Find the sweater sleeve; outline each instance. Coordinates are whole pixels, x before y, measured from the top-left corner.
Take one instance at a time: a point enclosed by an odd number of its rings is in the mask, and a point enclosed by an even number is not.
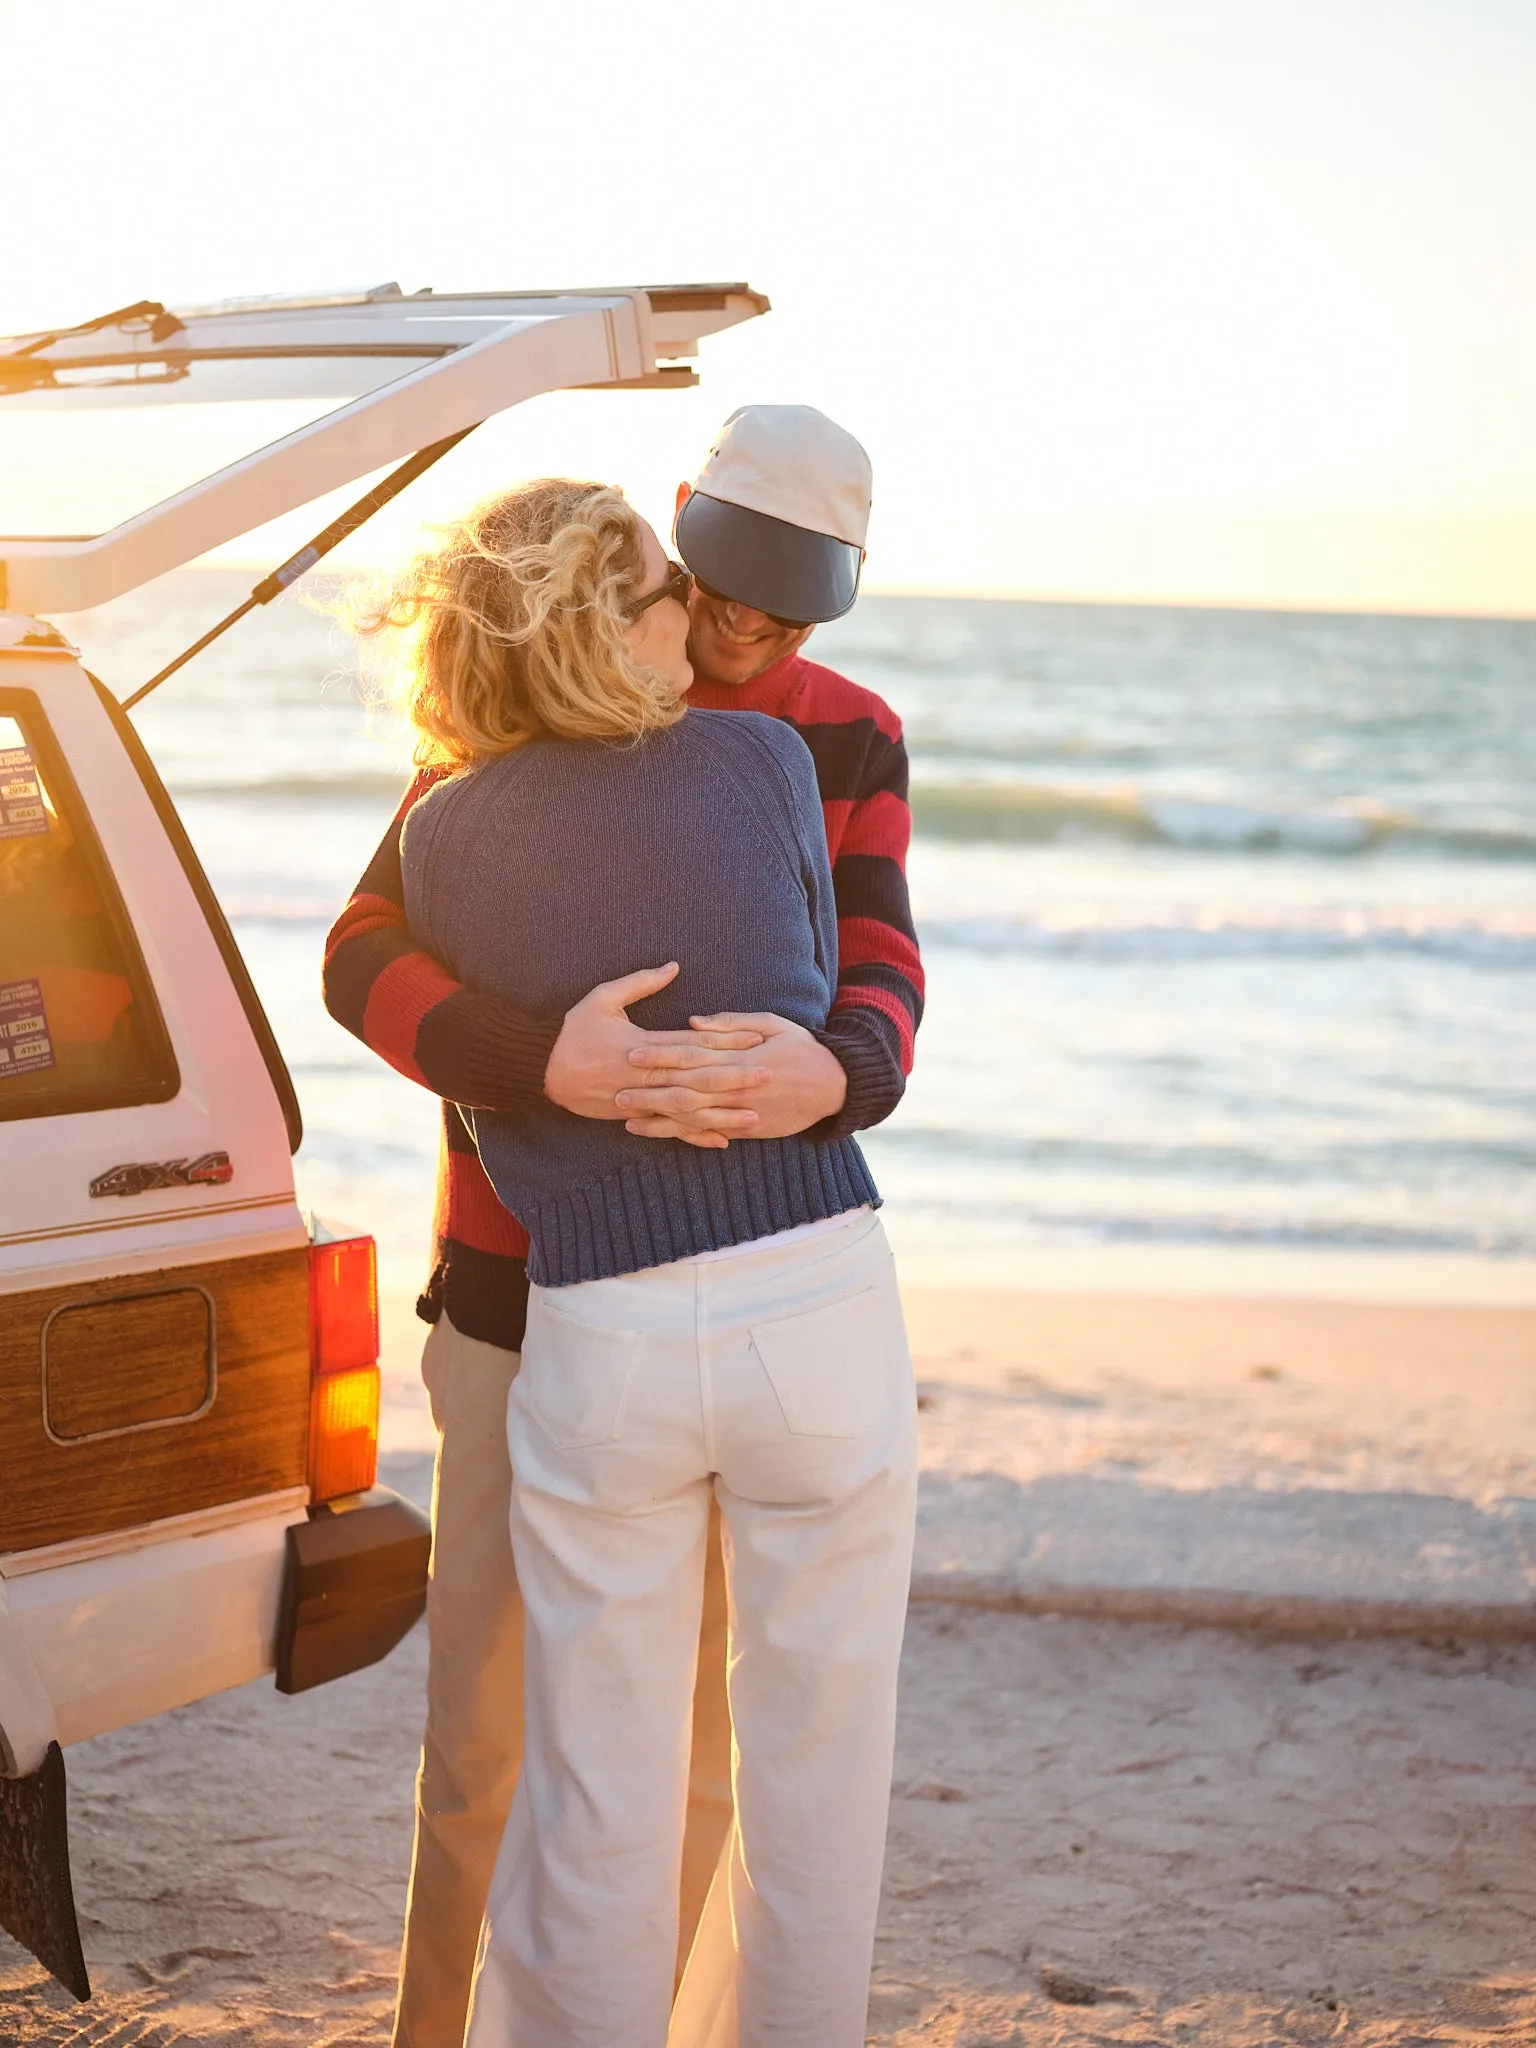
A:
[[[763,721],[779,756],[789,787],[791,822],[816,943],[816,957],[834,1001],[837,987],[840,937],[835,888],[828,853],[825,826],[814,761],[802,738],[786,722]]]
[[[536,1018],[502,998],[460,984],[412,937],[405,914],[401,854],[404,821],[415,801],[440,778],[441,771],[425,770],[413,782],[355,890],[328,935],[323,968],[324,1001],[332,1017],[400,1073],[449,1101],[513,1114],[542,1102],[545,1069],[563,1020]]]
[[[899,724],[891,732],[873,725],[832,869],[839,928],[839,979],[832,1013],[818,1037],[839,1060],[849,1079],[843,1110],[806,1133],[817,1141],[847,1136],[885,1120],[900,1101],[913,1060],[915,1034],[922,1017],[925,985],[905,873],[911,831],[907,758]]]

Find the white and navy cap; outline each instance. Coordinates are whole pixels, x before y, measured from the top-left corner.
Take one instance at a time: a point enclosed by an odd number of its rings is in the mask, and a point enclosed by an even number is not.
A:
[[[869,457],[855,438],[815,408],[801,405],[754,405],[739,409],[726,421],[676,522],[676,541],[685,564],[709,590],[782,620],[805,624],[827,622],[848,612],[856,599],[871,500],[872,473]]]

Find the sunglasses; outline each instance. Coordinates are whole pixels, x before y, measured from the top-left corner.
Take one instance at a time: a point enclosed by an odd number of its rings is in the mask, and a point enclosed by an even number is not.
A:
[[[695,579],[685,566],[669,560],[667,567],[669,572],[663,583],[628,606],[626,615],[631,623],[638,619],[648,608],[671,596],[686,608],[690,599]]]
[[[695,575],[692,580],[695,586],[704,596],[717,603],[738,602],[708,585],[700,578]],[[782,630],[799,632],[804,629],[806,622],[782,618],[773,614],[762,614]]]

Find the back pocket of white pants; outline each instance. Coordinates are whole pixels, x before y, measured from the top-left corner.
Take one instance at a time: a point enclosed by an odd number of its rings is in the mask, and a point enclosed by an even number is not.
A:
[[[849,1438],[873,1433],[883,1422],[879,1394],[882,1378],[879,1348],[889,1337],[877,1290],[868,1288],[817,1310],[750,1326],[750,1334],[791,1433],[802,1435]]]
[[[640,1333],[590,1325],[542,1306],[530,1320],[519,1377],[526,1405],[554,1444],[561,1449],[579,1449],[613,1442],[619,1433],[641,1343]]]

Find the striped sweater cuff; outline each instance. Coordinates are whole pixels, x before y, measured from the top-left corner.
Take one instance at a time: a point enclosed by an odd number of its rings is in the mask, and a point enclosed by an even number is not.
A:
[[[802,1135],[818,1144],[846,1137],[887,1119],[900,1101],[906,1085],[897,1049],[893,1046],[875,1013],[857,1006],[834,1011],[825,1028],[812,1034],[839,1060],[847,1077],[847,1092],[843,1106],[835,1116],[825,1118]]]
[[[430,1011],[419,1026],[416,1044],[417,1059],[429,1087],[452,1078],[440,1092],[473,1107],[514,1114],[542,1105],[544,1078],[550,1054],[562,1028],[564,1019],[536,1019],[479,992],[460,990]]]

